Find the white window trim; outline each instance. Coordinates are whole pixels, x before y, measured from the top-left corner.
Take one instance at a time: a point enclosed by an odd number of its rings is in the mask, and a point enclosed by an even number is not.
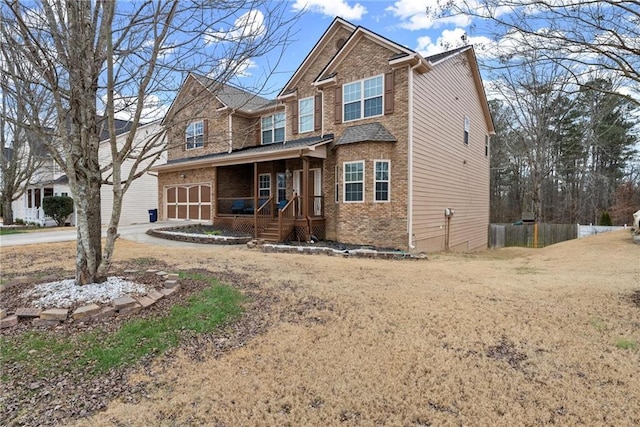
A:
[[[314,128],[315,103],[315,100],[313,96],[305,98],[298,100],[298,133],[302,134],[303,133],[313,132]],[[302,117],[303,119],[301,104],[304,101],[308,101],[309,99],[311,102],[311,110],[310,114],[305,115],[305,117],[311,116],[311,126],[309,130],[302,130]]]
[[[268,145],[282,142],[286,141],[286,112],[278,112],[272,114],[260,117],[260,141],[261,145]],[[283,114],[284,118],[282,127],[284,131],[283,134],[283,141],[275,141],[276,119],[276,115]],[[272,141],[266,144],[263,139],[265,130],[270,130],[272,134]],[[272,124],[270,129],[263,128],[263,119],[267,118],[272,117]]]
[[[286,183],[287,185],[286,173],[282,172],[283,173],[277,173],[276,176],[276,198],[277,198],[276,202],[278,203],[282,200],[287,200],[286,195]],[[284,177],[284,187],[279,187],[279,179],[280,175]],[[280,199],[280,190],[284,188],[285,195],[284,199]]]
[[[258,198],[272,197],[271,196],[271,174],[269,173],[258,174]],[[260,187],[261,182],[260,178],[265,176],[269,178],[268,180],[269,186],[268,188],[264,188]],[[266,196],[259,195],[261,190],[266,190],[268,189],[270,193]]]
[[[334,199],[335,203],[339,203],[340,201],[339,193],[340,185],[339,165],[337,164],[335,165],[334,180],[334,186],[335,192]]]
[[[373,197],[374,203],[391,203],[391,161],[388,159],[377,159],[373,161]],[[387,182],[388,186],[387,192],[388,200],[376,200],[376,186],[377,182]],[[388,163],[388,180],[384,181],[378,181],[376,175],[377,170],[376,167],[378,163]]]
[[[185,150],[190,150],[202,148],[204,147],[204,120],[200,120],[198,121],[194,121],[187,124],[187,128],[185,130]],[[202,145],[198,146],[189,147],[188,142],[187,129],[192,126],[196,127],[197,123],[202,125]],[[195,140],[197,136],[195,133],[192,138]]]
[[[385,92],[385,81],[384,74],[380,74],[359,80],[349,82],[342,85],[342,122],[354,122],[360,120],[367,119],[384,116],[384,112],[385,98],[384,100]],[[381,114],[372,116],[364,117],[364,108],[365,100],[371,98],[365,98],[364,93],[364,81],[376,78],[382,77],[382,94],[380,95],[382,99],[382,105]],[[346,120],[345,115],[345,103],[344,90],[345,86],[353,84],[354,83],[360,83],[361,89],[361,97],[360,99],[361,107],[360,111],[361,113],[360,117],[356,119]]]
[[[365,174],[366,162],[363,160],[359,160],[355,161],[343,162],[343,171],[342,175],[343,181],[342,185],[343,193],[343,203],[364,203],[366,198],[366,172]],[[363,176],[361,181],[348,181],[349,184],[353,183],[357,183],[362,182],[362,200],[353,201],[347,201],[346,198],[347,191],[346,190],[347,181],[346,180],[346,165],[351,164],[356,164],[358,163],[362,164],[362,172]]]

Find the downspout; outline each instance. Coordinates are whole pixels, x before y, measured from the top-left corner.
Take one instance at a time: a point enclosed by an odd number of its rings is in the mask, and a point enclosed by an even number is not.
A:
[[[232,127],[232,116],[236,111],[236,109],[234,109],[229,113],[228,120],[228,140],[229,146],[228,153],[231,153],[233,149]]]
[[[413,109],[414,99],[414,69],[421,65],[420,60],[416,65],[409,67],[408,86],[409,84],[408,103],[408,182],[407,195],[408,199],[407,204],[407,219],[408,241],[408,247],[410,251],[415,249],[416,246],[413,243],[413,218],[412,214],[413,204],[413,133],[414,113]]]

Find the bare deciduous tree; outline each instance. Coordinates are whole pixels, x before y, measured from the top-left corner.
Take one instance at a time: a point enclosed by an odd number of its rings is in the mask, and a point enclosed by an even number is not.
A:
[[[640,105],[640,49],[638,43],[640,36],[640,2],[636,1],[528,0],[438,0],[438,7],[428,9],[427,13],[439,17],[463,14],[475,20],[490,21],[491,25],[487,26],[498,47],[506,47],[516,51],[544,49],[545,54],[538,56],[537,60],[556,62],[574,76],[574,83],[581,84],[592,80],[594,71],[607,78],[617,78],[628,90],[625,94],[635,105]],[[473,27],[479,30],[480,24]]]
[[[110,265],[114,248],[123,196],[132,180],[146,171],[162,151],[162,136],[135,139],[138,128],[146,119],[145,111],[167,105],[174,96],[189,71],[197,71],[222,84],[247,67],[252,59],[282,48],[289,42],[292,19],[286,19],[286,3],[259,0],[199,1],[158,0],[151,2],[116,2],[109,0],[46,0],[24,3],[12,0],[2,0],[0,36],[14,48],[15,57],[10,60],[29,63],[34,72],[29,75],[16,74],[11,77],[29,81],[47,90],[49,104],[55,108],[55,121],[50,124],[35,114],[25,118],[32,129],[55,128],[57,138],[46,144],[51,154],[67,174],[77,216],[76,283],[83,284],[102,281]],[[113,187],[113,210],[109,222],[104,249],[101,242],[100,187],[106,178]],[[116,137],[115,118],[124,112],[130,119],[130,129],[123,143],[119,144]],[[104,128],[109,129],[110,161],[103,165],[99,160],[100,130]],[[127,160],[136,162],[128,176],[122,177],[122,163]],[[26,96],[30,103],[36,101],[32,96]]]
[[[0,43],[0,60],[11,72],[0,75],[1,108],[0,113],[0,203],[2,207],[3,223],[8,226],[14,223],[14,217],[12,202],[19,199],[25,192],[32,179],[37,177],[48,160],[43,143],[38,138],[38,133],[24,126],[26,116],[30,114],[28,110],[29,106],[25,100],[25,92],[37,94],[37,91],[32,91],[23,81],[13,79],[12,76],[16,74],[15,70],[24,64],[13,64],[7,59],[11,56],[9,52],[10,46]],[[38,114],[44,115],[44,111],[39,110]]]

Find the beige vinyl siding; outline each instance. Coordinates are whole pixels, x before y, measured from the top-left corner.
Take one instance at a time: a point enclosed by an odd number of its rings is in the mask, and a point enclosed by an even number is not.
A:
[[[445,249],[446,218],[444,214],[445,208],[452,208],[455,212],[451,220],[449,249],[462,251],[486,247],[489,212],[489,158],[485,156],[485,137],[489,128],[482,110],[481,99],[470,75],[469,57],[463,54],[435,66],[433,70],[422,75],[416,74],[414,80],[413,201],[412,209],[414,242],[418,251],[436,251]],[[470,118],[469,145],[464,145],[464,123],[465,115]]]
[[[149,223],[149,217],[148,210],[158,208],[157,177],[155,175],[144,174],[133,182],[123,197],[121,214],[119,225],[127,225],[139,223]],[[108,224],[110,220],[113,204],[113,196],[112,185],[103,184],[101,188],[101,220],[103,224]],[[138,129],[136,139],[142,141],[145,135],[150,136],[157,134],[160,130],[159,124],[151,124]],[[110,154],[109,142],[103,142],[100,147],[100,154],[101,164],[105,164],[109,162]],[[123,180],[127,179],[133,163],[132,159],[123,162],[121,175]],[[118,135],[117,142],[120,148],[128,134]],[[162,157],[155,165],[158,165],[166,162],[164,153]],[[138,167],[138,171],[145,166],[143,165]]]

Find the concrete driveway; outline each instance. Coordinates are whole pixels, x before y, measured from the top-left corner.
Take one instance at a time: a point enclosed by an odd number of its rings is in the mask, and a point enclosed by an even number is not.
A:
[[[59,242],[68,241],[75,241],[77,238],[77,232],[75,228],[70,228],[66,229],[34,231],[0,236],[0,247]],[[161,221],[163,222],[148,223],[120,226],[118,230],[121,238],[146,243],[154,243],[165,244],[171,246],[171,243],[180,243],[152,237],[146,234],[147,229],[155,228],[159,228],[186,225],[197,223],[197,221]],[[103,236],[106,236],[106,227],[103,227]]]

